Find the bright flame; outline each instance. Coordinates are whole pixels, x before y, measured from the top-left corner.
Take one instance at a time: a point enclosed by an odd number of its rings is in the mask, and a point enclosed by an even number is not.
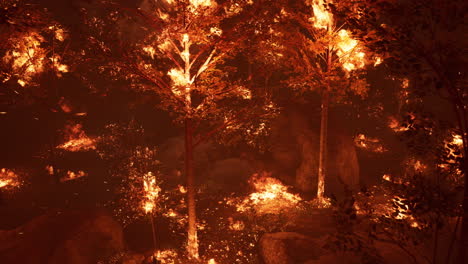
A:
[[[18,175],[11,170],[4,168],[3,167],[0,171],[0,188],[16,187],[20,184],[18,179]]]
[[[147,47],[143,47],[143,51],[147,53],[149,56],[150,54],[150,56],[153,60],[156,53],[156,50],[151,46],[145,46]]]
[[[368,137],[363,134],[358,134],[355,138],[355,145],[360,148],[366,149],[366,150],[378,153],[382,153],[387,151],[382,144],[378,138],[374,138]]]
[[[95,140],[88,137],[82,129],[82,124],[76,124],[74,125],[67,125],[65,129],[65,137],[69,140],[62,144],[57,147],[58,148],[73,152],[93,150],[96,149],[95,143],[96,144]]]
[[[167,249],[169,250],[157,251],[156,254],[156,259],[162,264],[175,264],[178,257],[178,255],[176,251]]]
[[[270,213],[277,214],[281,212],[282,210],[294,207],[302,200],[297,194],[293,194],[288,191],[288,187],[284,185],[277,179],[268,177],[266,173],[254,174],[249,182],[255,187],[255,192],[250,194],[248,198],[244,199],[237,207],[237,210],[241,212],[253,207],[259,214],[266,214]]]
[[[192,6],[196,8],[203,7],[209,7],[213,5],[214,3],[210,0],[191,0],[189,1]]]
[[[345,70],[350,71],[361,68],[365,66],[365,53],[360,50],[362,49],[358,46],[359,42],[351,37],[347,30],[342,29],[338,32],[337,39],[337,54],[342,65]]]
[[[60,179],[60,182],[63,182],[77,179],[82,177],[87,176],[87,173],[83,172],[85,171],[79,170],[79,171],[75,173],[75,172],[68,170],[66,176]],[[52,169],[53,171],[53,168]]]
[[[393,117],[389,117],[388,126],[390,128],[395,132],[401,132],[409,130],[409,128],[400,124],[400,123],[397,119]]]
[[[152,172],[149,172],[145,175],[144,176],[143,181],[145,197],[143,205],[143,208],[146,213],[150,213],[151,212],[155,209],[156,205],[156,201],[158,197],[161,190],[159,186],[156,185],[156,179]]]
[[[3,59],[6,62],[11,62],[14,71],[20,73],[21,80],[17,81],[21,86],[25,86],[29,80],[37,74],[43,71],[45,52],[40,46],[42,41],[44,41],[43,37],[33,31],[18,41],[13,50],[8,52]]]
[[[325,8],[324,4],[325,4],[323,0],[313,0],[312,4],[314,16],[311,19],[313,23],[316,28],[321,28],[325,29],[330,28],[333,23],[333,19],[332,14],[328,12]]]
[[[183,71],[179,69],[175,68],[172,68],[168,73],[175,86],[186,86],[191,83],[190,80],[187,79]],[[173,94],[179,95],[181,94],[180,90],[174,88],[172,91],[175,93]]]
[[[463,144],[463,140],[461,136],[462,135],[456,134],[454,136],[453,134],[453,139],[451,143],[458,146],[462,146]]]

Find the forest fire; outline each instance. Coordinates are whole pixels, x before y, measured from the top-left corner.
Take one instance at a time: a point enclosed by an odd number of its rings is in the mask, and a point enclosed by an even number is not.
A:
[[[87,176],[87,173],[83,172],[85,171],[80,170],[76,172],[75,172],[68,170],[65,176],[60,179],[61,182],[64,182],[77,179],[83,177]]]
[[[20,184],[19,178],[17,174],[11,170],[10,169],[2,168],[0,171],[0,188],[8,189],[19,186]]]
[[[350,1],[316,0],[116,0],[70,1],[0,0],[0,142],[0,264],[72,263],[83,264],[171,264],[410,263],[468,263],[468,107],[466,66],[465,1],[354,0]]]
[[[378,153],[382,153],[387,151],[382,144],[379,139],[375,138],[367,137],[363,134],[358,134],[355,138],[355,144],[360,148],[373,152]]]
[[[158,198],[159,194],[161,190],[159,186],[156,185],[156,179],[152,172],[149,172],[143,176],[144,196],[144,201],[143,208],[146,213],[150,213],[154,211],[156,206],[156,202]]]
[[[297,194],[293,194],[289,192],[287,187],[278,180],[274,178],[269,177],[267,173],[260,173],[258,174],[254,174],[249,181],[254,188],[255,191],[237,205],[237,210],[241,212],[248,210],[252,208],[259,214],[279,214],[284,210],[296,206],[302,199]]]
[[[64,131],[65,131],[65,137],[68,141],[56,147],[62,149],[73,152],[93,150],[97,148],[95,145],[96,141],[88,137],[82,129],[82,124],[71,124],[66,127]]]

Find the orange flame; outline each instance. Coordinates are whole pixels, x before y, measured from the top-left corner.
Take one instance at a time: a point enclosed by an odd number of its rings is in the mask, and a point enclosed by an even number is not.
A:
[[[66,175],[65,177],[60,179],[60,182],[63,182],[77,179],[82,177],[87,176],[87,173],[83,172],[85,171],[80,170],[77,172],[75,172],[68,170]],[[53,172],[53,167],[52,170]]]
[[[321,28],[326,29],[331,27],[333,23],[333,18],[332,14],[328,12],[325,8],[324,4],[325,4],[323,0],[313,0],[312,5],[313,9],[314,17],[310,18],[316,28]]]
[[[14,172],[11,170],[4,168],[3,167],[0,171],[0,188],[3,188],[16,187],[20,185],[20,183],[18,179],[18,175]]]
[[[297,194],[293,194],[288,191],[288,187],[284,185],[277,179],[269,177],[267,173],[254,174],[251,179],[251,183],[254,187],[256,191],[252,193],[237,206],[237,210],[241,212],[253,207],[259,214],[266,214],[270,213],[277,214],[281,212],[282,210],[294,207],[302,200]]]
[[[58,146],[58,148],[73,152],[93,150],[96,149],[95,143],[96,143],[94,139],[89,138],[82,129],[82,124],[76,124],[74,125],[67,125],[65,129],[65,136],[68,140],[64,143]]]
[[[143,204],[143,208],[145,212],[146,213],[148,213],[153,212],[156,206],[156,201],[158,197],[161,190],[159,186],[156,185],[156,179],[152,172],[148,172],[144,177],[143,180],[144,190],[145,196]]]
[[[363,134],[360,134],[355,137],[355,145],[360,148],[370,151],[378,153],[382,153],[387,151],[378,138],[374,138],[368,137]]]

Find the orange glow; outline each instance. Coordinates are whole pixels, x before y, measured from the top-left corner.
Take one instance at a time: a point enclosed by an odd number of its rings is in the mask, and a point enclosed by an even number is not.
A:
[[[189,1],[191,5],[195,8],[204,7],[209,7],[214,5],[214,2],[210,0],[191,0]]]
[[[241,212],[251,208],[255,209],[258,214],[266,214],[270,213],[277,214],[281,212],[282,210],[295,207],[302,199],[297,194],[293,194],[288,191],[288,187],[284,185],[277,179],[269,177],[267,173],[263,173],[259,174],[254,174],[250,181],[256,191],[252,193],[237,206],[237,210]]]
[[[60,179],[61,182],[63,182],[77,179],[82,177],[87,176],[87,173],[83,172],[85,171],[80,170],[77,172],[75,172],[68,170],[66,176]],[[53,171],[53,168],[52,169]]]
[[[375,138],[368,137],[363,134],[360,134],[355,137],[355,145],[360,148],[365,149],[372,152],[378,153],[382,153],[387,151],[379,139]]]
[[[347,71],[355,70],[361,68],[365,66],[365,54],[359,46],[359,42],[351,37],[347,30],[342,29],[338,32],[337,39],[337,54],[341,63],[343,68]]]
[[[156,185],[156,179],[152,172],[148,172],[143,178],[144,194],[143,208],[146,214],[154,211],[156,206],[156,201],[158,197],[161,190],[159,186]]]
[[[463,145],[463,140],[461,136],[462,135],[454,134],[453,137],[453,139],[451,143],[460,147],[461,146]]]
[[[389,117],[388,127],[392,129],[395,132],[401,132],[409,130],[409,128],[405,126],[401,125],[401,124],[397,119],[393,117]]]
[[[0,188],[5,188],[16,187],[20,185],[20,183],[18,179],[18,175],[14,172],[11,170],[4,168],[3,167],[0,171]]]
[[[96,144],[95,140],[88,137],[82,129],[82,124],[76,124],[74,125],[67,125],[65,129],[65,136],[68,140],[64,143],[58,146],[58,148],[73,152],[93,150],[96,149],[95,143]]]
[[[324,1],[322,0],[313,0],[312,4],[314,16],[310,19],[313,23],[313,24],[316,28],[320,28],[325,29],[330,28],[333,23],[333,19],[332,14],[327,11],[324,6]]]
[[[181,185],[178,185],[178,191],[179,189],[180,193],[185,194],[187,191],[185,187]]]
[[[156,254],[156,259],[162,264],[175,264],[178,257],[178,255],[176,251],[168,249],[169,250],[157,251]]]

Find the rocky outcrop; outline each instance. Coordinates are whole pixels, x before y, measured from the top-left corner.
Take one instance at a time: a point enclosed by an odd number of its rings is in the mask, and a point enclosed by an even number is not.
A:
[[[282,113],[277,119],[272,128],[271,138],[272,146],[271,154],[273,161],[273,166],[278,177],[288,184],[292,184],[305,194],[315,193],[317,186],[317,179],[319,152],[319,130],[320,120],[317,114],[309,116],[304,109],[294,108],[289,108]],[[341,196],[344,192],[345,188],[355,189],[359,183],[359,165],[355,148],[352,136],[341,126],[340,118],[330,113],[329,127],[328,129],[327,174],[325,188],[326,193]]]
[[[13,230],[4,231],[0,231],[0,259],[2,264],[90,264],[94,264],[115,254],[124,250],[124,244],[122,230],[119,224],[108,215],[102,212],[89,212],[71,211],[69,212],[52,212],[35,218],[26,224]]]
[[[266,264],[281,264],[302,263],[314,259],[319,259],[323,252],[322,246],[320,241],[298,233],[292,232],[280,232],[278,233],[265,234],[260,241],[260,253],[265,263]]]

